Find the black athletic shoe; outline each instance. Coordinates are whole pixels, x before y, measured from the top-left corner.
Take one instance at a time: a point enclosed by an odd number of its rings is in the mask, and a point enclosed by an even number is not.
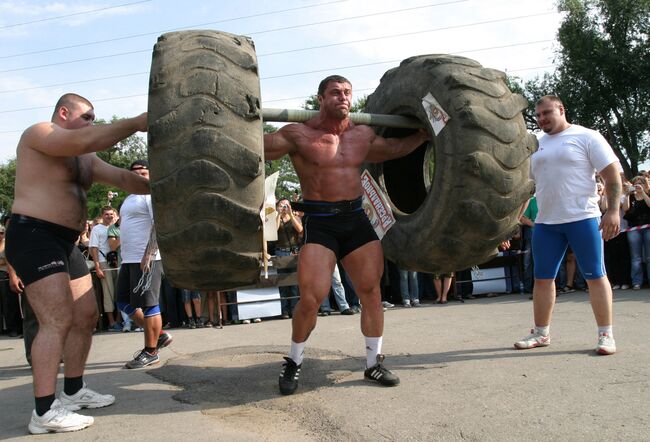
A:
[[[162,348],[166,347],[172,343],[173,339],[172,335],[168,332],[164,332],[159,335],[157,342],[156,349],[158,350]]]
[[[391,373],[388,369],[383,366],[383,363],[385,356],[380,353],[377,357],[377,363],[373,366],[366,369],[364,373],[364,378],[370,380],[375,381],[384,386],[397,386],[400,382],[399,378],[395,375]]]
[[[282,372],[279,378],[279,387],[281,394],[285,395],[289,395],[294,393],[298,387],[298,381],[301,368],[302,364],[298,365],[289,357],[284,357],[285,361]]]
[[[159,357],[157,354],[153,355],[149,354],[143,348],[134,358],[134,359],[126,363],[124,367],[131,369],[142,368],[151,365],[157,364],[159,361]]]

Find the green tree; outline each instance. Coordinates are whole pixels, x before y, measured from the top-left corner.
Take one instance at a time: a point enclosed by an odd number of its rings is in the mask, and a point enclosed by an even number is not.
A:
[[[609,141],[628,176],[638,173],[638,165],[648,159],[650,144],[650,74],[650,0],[559,0],[558,10],[565,14],[557,35],[559,46],[556,52],[557,69],[555,73],[527,83],[525,96],[537,98],[544,94],[556,94],[564,101],[569,121],[599,130]]]
[[[15,183],[16,159],[11,159],[4,164],[0,165],[0,217],[8,214],[13,203]]]

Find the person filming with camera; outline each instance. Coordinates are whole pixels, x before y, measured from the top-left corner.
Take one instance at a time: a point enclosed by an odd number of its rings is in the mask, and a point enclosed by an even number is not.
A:
[[[303,230],[302,223],[300,219],[294,212],[288,199],[284,198],[278,202],[277,209],[278,241],[276,245],[276,251],[281,250],[284,252],[289,252],[286,254],[297,254],[299,247]]]
[[[638,176],[632,179],[632,184],[627,187],[627,197],[624,201],[622,206],[625,213],[624,217],[627,222],[629,227],[636,227],[650,224],[650,197],[648,194],[649,188],[647,179],[643,176]],[[650,268],[650,259],[647,254],[650,253],[650,229],[644,228],[631,230],[627,232],[627,239],[629,244],[631,263],[631,271],[632,289],[639,290],[643,283],[643,271],[644,255],[646,262],[646,270]]]
[[[303,227],[300,217],[295,214],[288,199],[283,198],[278,201],[276,206],[278,214],[276,223],[278,227],[278,238],[275,249],[276,256],[288,256],[292,254],[298,254],[300,244],[302,239]],[[286,319],[292,316],[293,308],[297,302],[299,294],[297,286],[289,286],[285,287],[280,287],[282,310],[282,317]]]

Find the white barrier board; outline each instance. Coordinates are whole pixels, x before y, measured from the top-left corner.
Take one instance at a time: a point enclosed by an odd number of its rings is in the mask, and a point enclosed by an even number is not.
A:
[[[271,288],[252,289],[248,289],[237,291],[237,302],[258,301],[265,301],[246,304],[237,304],[239,320],[279,316],[281,312],[280,294],[278,287],[269,287]]]
[[[505,278],[505,269],[501,266],[500,268],[478,269],[478,271],[472,270],[472,277],[473,289],[472,294],[502,293],[506,293],[506,280],[504,279],[486,281],[482,281],[482,279],[500,278]]]

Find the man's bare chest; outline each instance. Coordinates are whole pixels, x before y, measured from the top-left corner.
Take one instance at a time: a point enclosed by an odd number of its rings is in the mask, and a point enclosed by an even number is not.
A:
[[[314,166],[327,167],[343,167],[356,166],[361,164],[366,156],[368,151],[368,145],[358,138],[347,136],[339,136],[328,134],[323,135],[309,139],[303,139],[303,142],[299,146],[298,154],[304,161]]]
[[[92,166],[90,158],[84,157],[70,157],[68,158],[64,158],[60,164],[60,168],[61,178],[66,181],[79,186],[88,191],[92,183]]]

